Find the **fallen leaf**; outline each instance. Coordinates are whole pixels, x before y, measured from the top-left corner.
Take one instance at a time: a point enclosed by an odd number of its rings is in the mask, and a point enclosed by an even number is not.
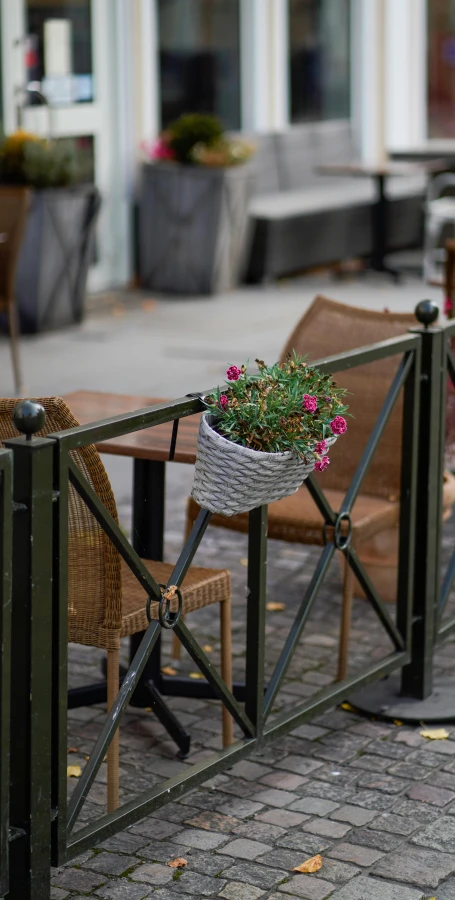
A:
[[[322,868],[323,862],[322,858],[319,854],[307,860],[300,865],[293,868],[293,871],[301,873],[313,873],[318,871]]]
[[[205,644],[202,648],[205,653],[212,653],[213,651],[213,646],[209,644]]]
[[[167,866],[173,868],[182,868],[188,865],[187,860],[183,858],[175,858],[167,863]]]
[[[195,680],[199,679],[203,679],[206,677],[200,672],[190,672],[189,675],[190,678]]]
[[[146,707],[145,706],[144,711],[148,712],[152,712],[153,711],[152,707]]]
[[[421,736],[430,740],[444,740],[449,738],[449,733],[443,728],[438,729],[426,729],[419,732]]]
[[[71,766],[71,765],[67,767],[67,777],[71,777],[78,778],[82,775],[82,770],[80,766]]]
[[[266,609],[269,611],[281,611],[285,609],[286,608],[284,603],[276,602],[270,602],[266,604]]]
[[[173,676],[177,674],[177,670],[173,667],[169,665],[162,668],[161,669],[161,673],[165,675]]]
[[[73,753],[78,753],[80,752],[78,748],[72,747],[70,748],[68,748],[67,752],[68,754]]]
[[[346,711],[355,712],[356,712],[355,708],[350,704],[347,702],[345,702],[341,704],[341,708]]]
[[[240,560],[240,564],[243,566],[247,567],[248,565],[248,559],[246,558],[241,558]]]
[[[395,719],[393,720],[393,724],[394,724],[399,727],[403,725],[403,722],[401,720]]]

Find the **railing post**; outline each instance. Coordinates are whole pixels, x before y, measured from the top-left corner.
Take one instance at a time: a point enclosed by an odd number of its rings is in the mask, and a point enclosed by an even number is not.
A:
[[[249,512],[248,563],[247,616],[246,661],[246,684],[245,711],[255,727],[257,738],[262,736],[264,721],[264,677],[266,594],[268,506],[261,506]]]
[[[10,847],[10,885],[9,900],[50,900],[51,826],[51,718],[52,598],[52,527],[53,441],[31,436],[44,425],[44,409],[25,400],[15,410],[14,423],[19,430],[27,434],[27,439],[19,438],[5,442],[13,454],[13,498],[14,502],[11,667],[12,698],[10,823],[13,831]]]
[[[416,317],[425,326],[421,330],[421,369],[420,408],[418,438],[418,484],[416,497],[414,591],[410,647],[412,660],[402,671],[401,694],[419,700],[424,700],[433,693],[433,655],[435,640],[435,630],[440,588],[440,536],[442,524],[442,501],[444,457],[445,393],[445,335],[442,329],[431,326],[437,317],[437,308],[426,300],[416,307]]]

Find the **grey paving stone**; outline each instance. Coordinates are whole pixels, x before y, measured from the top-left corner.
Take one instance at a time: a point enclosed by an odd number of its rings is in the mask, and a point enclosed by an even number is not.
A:
[[[177,893],[189,894],[196,898],[210,896],[216,896],[225,885],[226,883],[225,879],[215,878],[184,870],[179,879],[174,881],[171,889]]]
[[[376,818],[373,825],[371,827],[378,831],[383,831],[405,836],[409,835],[419,827],[419,823],[414,818],[396,815],[392,813],[385,813],[381,816]]]
[[[289,878],[293,869],[312,856],[313,852],[308,850],[304,851],[294,849],[276,848],[268,853],[257,859],[257,863],[265,866],[269,866],[286,870]]]
[[[339,805],[338,803],[320,798],[306,797],[304,801],[305,807],[305,812],[310,815],[324,816],[332,812],[337,809]]]
[[[224,815],[211,810],[201,810],[198,814],[185,821],[185,825],[190,825],[196,828],[225,834],[229,834],[233,832],[235,828],[239,826],[240,820],[233,817]]]
[[[229,771],[230,774],[250,781],[255,781],[271,772],[271,768],[249,760],[241,760],[232,767]]]
[[[409,752],[407,747],[389,740],[383,740],[379,739],[371,742],[368,746],[368,753],[386,757],[397,760],[406,758]]]
[[[240,824],[233,830],[233,834],[239,837],[246,837],[254,841],[261,841],[270,844],[282,837],[286,834],[286,829],[277,825],[269,824],[265,822],[251,819]]]
[[[216,808],[221,813],[241,819],[251,816],[259,812],[264,808],[264,804],[259,803],[248,799],[241,799],[231,800],[224,803],[220,801],[222,795],[218,795],[218,804]]]
[[[264,776],[260,779],[260,783],[267,785],[271,787],[286,791],[293,791],[308,781],[308,777],[295,774],[276,771]]]
[[[335,839],[339,839],[345,836],[351,829],[349,825],[325,819],[313,819],[313,820],[303,825],[301,830],[307,833]]]
[[[146,884],[135,884],[130,882],[125,879],[118,881],[111,880],[103,887],[96,890],[96,895],[106,900],[143,900],[151,895],[151,888]]]
[[[455,798],[455,793],[445,789],[431,786],[426,783],[416,783],[418,784],[413,784],[407,792],[407,796],[411,799],[417,800],[427,804],[443,808],[445,806]]]
[[[383,794],[375,791],[362,790],[353,792],[352,791],[348,794],[349,804],[361,807],[365,809],[381,811],[389,809],[396,800],[393,796]]]
[[[293,735],[311,740],[316,740],[324,736],[328,733],[328,729],[316,725],[310,724],[304,724],[295,729],[292,733]]]
[[[307,875],[297,875],[288,882],[279,887],[279,891],[286,895],[296,896],[305,900],[326,900],[333,892],[336,886],[333,884],[321,879],[317,880]]]
[[[94,856],[86,862],[85,866],[92,871],[108,875],[121,875],[133,866],[138,864],[139,860],[135,857],[125,855],[103,852]]]
[[[65,898],[69,897],[69,895],[67,891],[61,890],[63,889],[52,887],[54,888],[51,888],[50,896],[50,900],[65,900]]]
[[[438,889],[436,896],[436,900],[455,900],[455,878],[450,878],[447,882]]]
[[[341,803],[352,795],[353,787],[345,787],[335,783],[327,783],[320,781],[311,781],[307,784],[303,785],[299,792],[304,797],[308,796],[315,797]],[[301,800],[293,803],[290,808],[293,809],[300,808]]]
[[[342,822],[346,822],[354,826],[363,826],[373,821],[378,815],[376,811],[372,811],[349,805],[344,805],[330,814],[330,818]]]
[[[128,831],[132,834],[143,835],[150,838],[155,838],[163,840],[177,833],[183,825],[160,819],[149,818],[142,821],[133,826]],[[185,814],[185,809],[180,806],[180,812]],[[182,815],[182,821],[187,816]]]
[[[376,773],[386,771],[390,765],[390,758],[371,754],[364,754],[353,760],[350,765],[351,768],[360,769]]]
[[[176,839],[182,844],[196,849],[207,850],[218,848],[228,840],[227,835],[201,829],[189,828],[179,833]]]
[[[270,890],[277,887],[289,874],[287,870],[270,867],[263,865],[242,863],[229,868],[228,876],[229,880],[244,882],[264,889],[265,890]]]
[[[390,775],[378,773],[362,774],[357,780],[358,787],[382,792],[388,794],[398,794],[402,793],[409,783],[403,779]]]
[[[311,818],[307,815],[289,810],[277,810],[273,809],[259,814],[255,817],[255,820],[259,820],[263,822],[273,824],[287,828],[294,827]]]
[[[343,884],[353,878],[360,873],[361,870],[357,867],[340,861],[323,856],[323,866],[321,870],[314,875],[315,879],[321,877],[336,884]]]
[[[322,766],[321,762],[317,760],[304,758],[299,756],[291,755],[285,757],[277,764],[276,768],[301,775],[308,775]]]
[[[308,856],[323,852],[331,846],[331,842],[323,837],[310,834],[306,834],[301,831],[295,831],[290,833],[276,843],[280,847],[295,849],[308,854]]]
[[[371,877],[359,876],[335,892],[332,896],[331,900],[424,900],[424,893],[419,889],[404,887],[403,885],[387,884]]]
[[[134,853],[138,851],[149,842],[149,837],[143,834],[132,834],[128,831],[122,831],[110,838],[106,841],[99,845],[101,849],[112,852]]]
[[[455,756],[455,741],[444,740],[430,741],[429,743],[431,747],[431,752],[438,754],[442,756]]]
[[[134,881],[145,882],[146,884],[155,885],[162,885],[173,880],[173,876],[176,870],[161,864],[142,864],[129,876]]]
[[[272,850],[272,846],[263,843],[243,838],[241,838],[228,843],[217,852],[236,858],[249,860],[254,859],[263,854]]]
[[[423,888],[436,888],[441,882],[455,871],[455,855],[408,846],[405,852],[401,851],[390,854],[379,862],[374,868],[373,872],[376,877],[380,876],[389,879],[418,885]]]
[[[104,884],[106,879],[98,874],[74,868],[69,868],[60,872],[52,878],[53,884],[58,887],[65,888],[74,891],[80,891],[87,893],[95,888]]]
[[[391,813],[398,815],[412,818],[419,824],[426,824],[438,818],[440,814],[437,809],[427,804],[417,802],[409,800],[402,800],[392,807]]]
[[[440,771],[438,772],[432,771],[427,779],[427,783],[433,786],[444,788],[446,788],[449,790],[455,790],[455,773],[446,771]]]
[[[389,774],[399,776],[399,777],[419,781],[423,781],[431,776],[431,768],[425,766],[417,763],[416,761],[401,761],[391,766],[387,770]]]
[[[269,789],[260,791],[255,794],[255,801],[271,807],[282,808],[291,804],[294,800],[298,799],[297,795],[288,791],[271,788]]]
[[[358,829],[348,836],[348,841],[361,846],[367,847],[385,852],[389,852],[395,849],[402,844],[404,838],[395,834],[373,830],[367,828],[362,829]],[[374,822],[372,828],[374,828]]]
[[[349,843],[343,843],[338,845],[330,851],[329,856],[338,859],[342,861],[349,862],[362,867],[370,867],[380,859],[384,854],[377,850],[370,848]]]
[[[147,896],[151,897],[155,900],[176,900],[176,895],[174,891],[167,888],[159,888],[155,890],[152,889],[152,893]]]
[[[455,853],[455,819],[450,816],[444,816],[421,830],[411,838],[411,843],[421,846],[449,853]]]
[[[263,897],[265,892],[263,890],[251,885],[244,884],[240,882],[228,882],[219,895],[219,897],[226,898],[226,900],[259,900],[259,898]]]

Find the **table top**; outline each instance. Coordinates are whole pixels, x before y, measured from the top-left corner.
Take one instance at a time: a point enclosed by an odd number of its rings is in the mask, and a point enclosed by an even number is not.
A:
[[[401,160],[418,161],[433,160],[439,158],[449,160],[453,163],[455,159],[455,139],[441,139],[439,140],[431,140],[418,145],[398,150],[390,150],[389,155],[392,160]]]
[[[161,398],[129,395],[83,390],[63,395],[64,399],[74,416],[81,425],[144,408],[159,403],[166,402]],[[153,461],[168,461],[173,424],[169,422],[106,441],[96,445],[99,452],[108,454],[125,456]],[[194,464],[196,457],[196,451],[200,414],[180,419],[174,462]]]
[[[367,163],[360,162],[327,164],[318,166],[317,171],[322,174],[335,175],[369,176],[374,177],[399,175],[403,176],[422,173],[430,173],[444,170],[447,164],[445,159],[437,157],[419,162],[396,161],[392,160],[381,163]]]

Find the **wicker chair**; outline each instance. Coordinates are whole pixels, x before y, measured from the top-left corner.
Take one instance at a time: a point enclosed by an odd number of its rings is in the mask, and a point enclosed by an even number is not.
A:
[[[15,303],[14,288],[16,265],[26,218],[29,201],[29,193],[26,188],[18,187],[1,187],[0,192],[0,311],[8,316],[15,390],[18,395],[22,394],[23,388],[19,358],[17,313]]]
[[[281,361],[293,350],[312,361],[402,334],[416,322],[413,314],[391,314],[351,307],[319,296],[313,302],[292,333],[281,355]],[[348,419],[348,434],[332,448],[330,454],[332,464],[318,479],[333,509],[339,509],[385,398],[398,364],[396,357],[341,372],[336,381],[350,392],[348,401],[353,418]],[[385,529],[395,526],[399,517],[402,402],[399,398],[363,483],[352,513],[353,528],[352,539],[355,547]],[[324,545],[323,520],[309,492],[303,485],[297,493],[269,505],[268,538],[313,545]],[[347,673],[354,576],[350,567],[345,564],[338,669],[338,680],[345,678]],[[248,513],[231,517],[213,516],[209,524],[241,532],[248,531]],[[187,530],[191,528],[199,510],[197,503],[189,497],[187,512]],[[177,658],[181,649],[174,643],[173,654]]]
[[[68,606],[68,641],[107,650],[107,703],[110,710],[119,689],[119,650],[121,638],[143,631],[148,627],[145,593],[77,492],[69,485]],[[181,585],[184,614],[215,603],[220,603],[221,645],[221,674],[227,686],[232,688],[231,651],[230,574],[227,570],[191,567]],[[94,446],[86,446],[72,452],[73,458],[114,520],[118,521],[116,505],[110,482],[100,457]],[[42,435],[79,425],[62,398],[39,399],[46,411],[46,425]],[[110,812],[118,806],[119,788],[119,737],[117,732],[108,752],[108,807]],[[19,436],[12,423],[12,413],[17,400],[4,398],[0,402],[0,441]],[[158,583],[167,583],[173,568],[169,563],[143,561]],[[232,717],[222,706],[224,747],[233,742]],[[151,604],[151,617],[158,619],[158,603]]]

